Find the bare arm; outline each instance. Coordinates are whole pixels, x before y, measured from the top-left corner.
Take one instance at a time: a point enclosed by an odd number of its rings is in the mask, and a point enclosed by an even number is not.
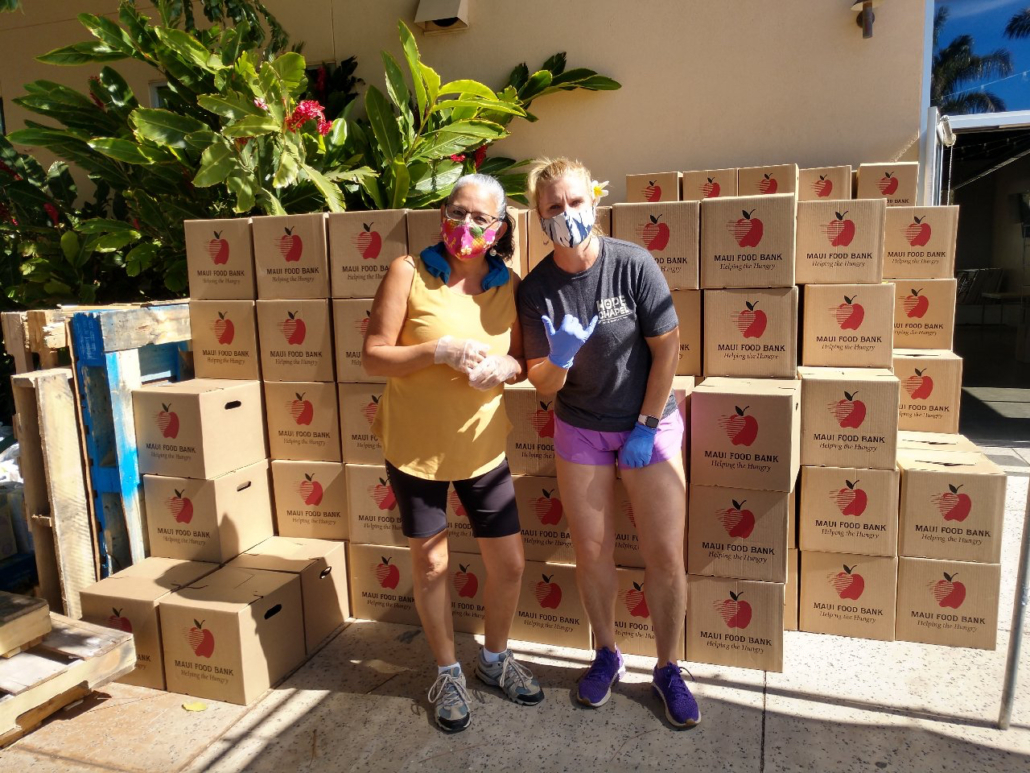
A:
[[[645,338],[653,356],[644,398],[639,412],[645,415],[661,418],[666,403],[672,390],[673,379],[678,362],[679,352],[679,332],[678,327],[658,336]]]
[[[525,380],[527,376],[527,364],[524,355],[522,333],[520,318],[517,313],[511,330],[510,345],[508,353],[518,363],[519,369],[515,376],[506,382],[512,384]],[[517,299],[517,295],[520,279],[513,271],[510,275],[512,283],[512,289],[513,296]]]
[[[535,358],[527,361],[528,379],[533,386],[542,394],[550,395],[555,394],[564,386],[568,371],[556,365],[546,357],[541,358]]]
[[[362,352],[362,366],[369,376],[395,377],[407,375],[433,365],[437,342],[434,340],[411,346],[399,346],[398,340],[407,316],[407,301],[415,271],[413,259],[406,255],[392,261],[387,273],[378,289],[371,308],[369,325]]]

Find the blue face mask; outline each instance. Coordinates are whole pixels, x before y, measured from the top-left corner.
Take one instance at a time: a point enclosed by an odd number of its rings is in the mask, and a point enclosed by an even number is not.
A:
[[[573,248],[586,241],[589,237],[596,220],[595,210],[592,206],[584,211],[565,211],[547,219],[541,217],[540,221],[543,230],[552,242],[566,247]]]

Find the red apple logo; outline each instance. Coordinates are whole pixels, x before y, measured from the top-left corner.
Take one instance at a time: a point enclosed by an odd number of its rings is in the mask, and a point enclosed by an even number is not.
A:
[[[887,196],[891,196],[897,191],[898,185],[898,179],[894,177],[892,172],[886,172],[884,176],[877,183],[879,189],[882,195]]]
[[[765,331],[767,326],[767,316],[763,310],[755,310],[758,301],[752,302],[746,301],[746,309],[739,312],[736,316],[736,325],[738,329],[742,334],[744,338],[761,338]]]
[[[448,504],[458,517],[467,517],[467,512],[462,503],[455,490],[451,489],[448,493]]]
[[[228,241],[222,238],[220,232],[214,231],[214,238],[209,241],[208,246],[208,252],[214,264],[219,265],[228,263],[230,249]]]
[[[944,520],[962,522],[968,517],[971,511],[971,497],[964,493],[959,493],[960,486],[949,484],[949,491],[943,494],[932,497]]]
[[[382,245],[382,239],[379,232],[371,230],[372,222],[363,225],[363,231],[353,236],[352,241],[360,253],[363,259],[370,260],[378,258]]]
[[[756,210],[746,211],[742,210],[743,217],[735,221],[731,221],[727,224],[728,228],[741,248],[752,247],[757,247],[764,234],[764,223],[752,214]]]
[[[835,308],[831,309],[841,330],[858,330],[864,320],[864,306],[854,303],[855,296],[849,297],[844,295],[844,302]]]
[[[542,489],[543,496],[538,498],[534,502],[534,510],[539,522],[543,525],[556,525],[561,521],[563,514],[563,506],[561,500],[557,497],[552,495],[555,489],[550,490]]]
[[[649,181],[649,183],[643,190],[646,202],[657,202],[661,200],[662,188],[653,181]]]
[[[313,419],[313,406],[311,402],[304,399],[304,393],[296,393],[296,399],[287,403],[291,415],[297,425],[310,425]]]
[[[820,175],[819,180],[812,183],[812,188],[818,198],[829,198],[832,192],[833,188],[832,180],[827,179],[826,175]]]
[[[744,415],[749,406],[742,409],[735,405],[735,414],[720,418],[719,425],[723,428],[733,445],[740,445],[751,446],[757,437],[758,429],[758,421],[752,416]]]
[[[317,506],[321,504],[324,493],[321,483],[314,480],[314,474],[305,473],[304,478],[298,485],[298,492],[305,505],[312,506]]]
[[[862,516],[868,504],[868,497],[865,491],[857,487],[860,480],[853,482],[845,479],[846,487],[830,493],[831,498],[835,501],[838,508],[843,515],[854,516]]]
[[[167,499],[166,504],[175,521],[179,523],[190,524],[194,513],[193,505],[190,499],[182,496],[182,491],[173,489],[175,496]]]
[[[213,635],[210,630],[203,628],[203,621],[199,621],[194,620],[194,627],[190,628],[187,633],[187,640],[195,655],[199,657],[208,658],[212,656],[215,643]]]
[[[454,587],[459,597],[474,598],[477,592],[479,583],[477,576],[473,573],[468,571],[468,566],[459,564],[460,571],[454,572],[453,583]]]
[[[766,173],[758,183],[759,192],[764,195],[777,193],[778,188],[778,181],[770,174]]]
[[[121,610],[112,608],[112,616],[109,617],[107,623],[108,627],[120,630],[129,633],[133,632],[131,621],[126,617],[122,616]]]
[[[755,526],[755,517],[752,511],[743,508],[744,500],[739,503],[731,499],[732,507],[716,511],[716,517],[722,524],[728,535],[733,538],[747,539],[751,534]]]
[[[709,198],[718,198],[721,194],[721,185],[709,176],[706,183],[701,186],[702,197],[706,199]]]
[[[739,594],[731,591],[729,599],[713,602],[713,606],[728,628],[746,629],[751,622],[752,614],[751,605],[745,601],[739,601],[740,596],[744,594],[742,590]]]
[[[926,246],[931,236],[932,230],[930,225],[925,222],[926,215],[922,218],[914,217],[914,222],[906,227],[905,232],[905,236],[911,246]]]
[[[554,438],[554,415],[553,410],[549,409],[551,402],[539,402],[540,409],[536,410],[530,418],[530,424],[537,433],[540,438]]]
[[[382,588],[391,589],[396,589],[399,582],[400,576],[399,570],[396,565],[391,565],[389,557],[381,557],[381,563],[375,566],[375,572],[376,578]]]
[[[363,339],[367,334],[370,318],[370,310],[365,310],[365,318],[354,322],[355,327],[359,332]]]
[[[381,396],[370,395],[371,401],[361,409],[363,414],[370,425],[373,423],[377,413]]]
[[[231,344],[233,340],[235,331],[233,321],[226,319],[226,312],[218,312],[218,319],[213,321],[213,331],[219,344],[226,345]]]
[[[912,399],[926,400],[932,393],[934,385],[932,377],[925,375],[927,368],[921,370],[917,368],[914,371],[914,375],[908,377],[904,380],[903,384]]]
[[[158,427],[164,438],[176,439],[179,429],[179,419],[176,413],[170,410],[170,404],[162,404],[163,410],[156,414],[156,420]]]
[[[633,588],[626,592],[624,602],[627,610],[632,617],[649,618],[649,611],[642,585],[633,581]]]
[[[856,231],[855,222],[844,217],[849,213],[846,209],[843,213],[839,212],[835,212],[835,219],[831,221],[825,226],[824,231],[832,247],[845,247],[850,245],[855,235]]]
[[[864,402],[853,399],[858,393],[857,389],[854,393],[844,392],[844,398],[828,406],[841,428],[859,428],[865,419],[867,411]]]
[[[279,327],[288,344],[293,345],[299,345],[303,344],[306,334],[306,326],[305,322],[297,317],[299,312],[292,312],[288,311],[288,318],[282,322]]]
[[[293,228],[285,228],[285,234],[279,238],[279,249],[286,262],[299,262],[301,258],[303,249],[303,245],[301,237],[293,233]]]
[[[631,502],[627,499],[622,502],[621,508],[623,513],[630,522],[634,529],[636,528],[635,515]]]
[[[841,599],[858,600],[864,591],[865,583],[864,578],[853,571],[858,565],[850,567],[843,565],[844,571],[829,575],[828,579],[830,584],[835,590]]]
[[[667,247],[670,236],[670,230],[667,224],[657,222],[662,215],[649,215],[649,222],[639,228],[640,235],[647,250],[663,250]]]
[[[562,597],[562,591],[559,585],[550,581],[553,576],[542,575],[543,581],[536,583],[535,590],[535,595],[539,605],[543,608],[557,609],[561,603]]]
[[[963,583],[954,581],[954,578],[958,573],[951,574],[943,573],[944,580],[939,580],[931,586],[933,595],[940,607],[944,608],[948,607],[957,609],[961,606],[965,599],[966,593],[966,589]]]
[[[380,510],[392,510],[397,506],[396,498],[392,489],[385,479],[379,478],[379,482],[368,488],[368,493]]]
[[[906,314],[909,318],[922,318],[928,310],[929,305],[929,301],[927,297],[918,295],[923,289],[912,289],[911,294],[903,298],[903,307]]]

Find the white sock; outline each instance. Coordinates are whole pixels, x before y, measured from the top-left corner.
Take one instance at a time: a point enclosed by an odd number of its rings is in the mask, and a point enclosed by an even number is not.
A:
[[[501,659],[505,652],[496,653],[491,651],[484,646],[482,650],[484,661],[488,663],[495,663],[501,660]]]
[[[438,675],[451,670],[452,669],[457,668],[460,673],[461,668],[460,663],[456,663],[446,666],[438,666]]]

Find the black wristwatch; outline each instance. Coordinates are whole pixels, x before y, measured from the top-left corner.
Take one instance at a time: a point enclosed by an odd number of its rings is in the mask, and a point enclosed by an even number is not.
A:
[[[638,423],[642,424],[649,428],[654,429],[658,427],[660,421],[659,418],[641,413],[638,417]]]

